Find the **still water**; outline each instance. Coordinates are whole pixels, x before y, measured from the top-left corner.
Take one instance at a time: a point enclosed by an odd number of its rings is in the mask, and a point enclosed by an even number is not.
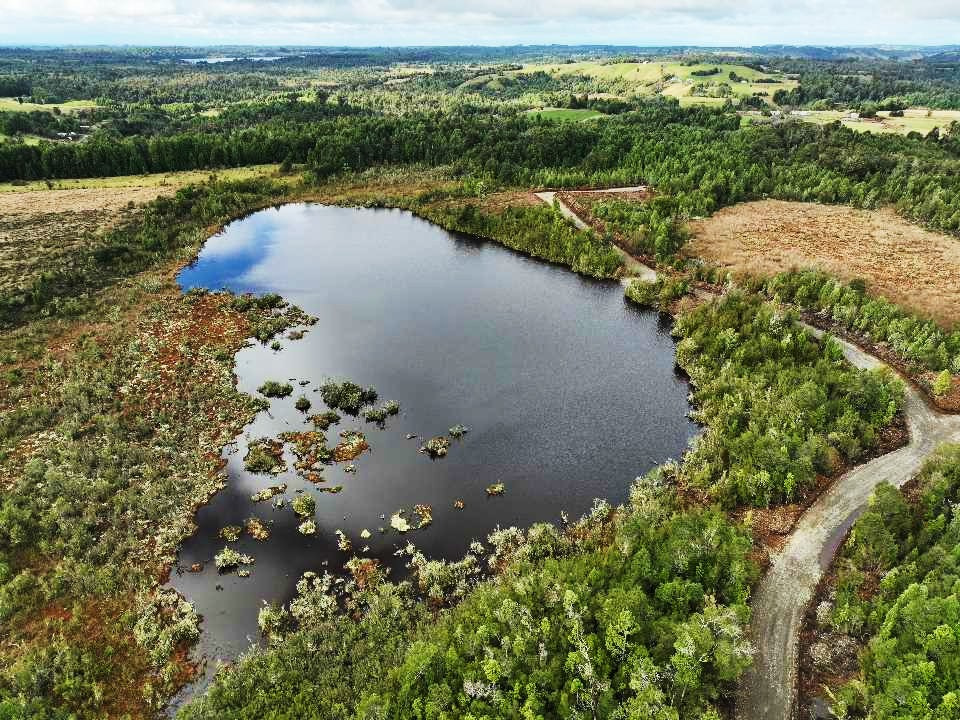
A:
[[[262,602],[287,602],[303,571],[340,570],[349,556],[338,549],[335,531],[340,528],[366,556],[380,558],[399,575],[404,570],[392,553],[410,540],[431,557],[459,559],[472,539],[483,539],[493,528],[580,517],[598,496],[622,503],[634,478],[667,459],[679,457],[697,428],[687,417],[687,383],[675,372],[673,343],[662,317],[626,304],[619,284],[586,280],[562,268],[536,261],[494,244],[452,234],[404,212],[297,204],[263,211],[233,223],[206,243],[196,263],[180,274],[181,287],[281,294],[319,319],[300,341],[281,338],[282,351],[257,344],[237,353],[238,388],[252,394],[267,379],[290,381],[296,391],[288,399],[274,400],[226,451],[228,485],[197,513],[198,532],[183,545],[171,584],[184,594],[203,616],[200,652],[209,660],[231,660],[258,639],[257,614]],[[382,428],[348,416],[327,431],[332,447],[342,429],[363,429],[372,448],[354,461],[356,473],[347,474],[342,463],[325,468],[321,486],[297,477],[288,447],[289,472],[276,478],[247,473],[242,465],[248,439],[313,428],[293,403],[301,393],[312,401],[311,413],[326,410],[315,388],[331,377],[377,388],[381,401],[398,400],[402,411]],[[261,543],[246,535],[230,546],[256,558],[249,577],[219,575],[211,560],[226,543],[217,533],[225,525],[238,525],[255,516],[269,526],[272,537]],[[280,481],[288,483],[287,501],[306,491],[316,496],[316,536],[302,536],[293,510],[250,501],[250,494]],[[433,506],[433,524],[403,536],[388,527],[391,514],[420,502]],[[463,440],[452,440],[448,456],[434,460],[417,451],[422,441],[406,437],[443,435],[458,422],[470,428]],[[488,497],[484,488],[498,482],[506,486],[503,496]],[[318,492],[319,487],[343,485],[340,494]],[[204,565],[202,572],[183,572],[196,562]]]

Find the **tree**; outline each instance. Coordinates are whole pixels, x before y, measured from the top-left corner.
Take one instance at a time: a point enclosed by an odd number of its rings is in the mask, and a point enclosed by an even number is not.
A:
[[[933,384],[932,389],[935,396],[943,396],[949,393],[952,388],[952,377],[948,369],[944,369],[937,377]]]

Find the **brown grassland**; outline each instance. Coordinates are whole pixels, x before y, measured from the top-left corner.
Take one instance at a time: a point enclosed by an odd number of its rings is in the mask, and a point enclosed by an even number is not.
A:
[[[741,204],[720,210],[711,217],[691,224],[692,238],[686,253],[738,272],[764,276],[788,269],[817,268],[847,281],[857,278],[866,280],[869,291],[949,327],[960,324],[960,240],[926,230],[896,215],[892,209],[869,211],[840,206],[769,200]]]

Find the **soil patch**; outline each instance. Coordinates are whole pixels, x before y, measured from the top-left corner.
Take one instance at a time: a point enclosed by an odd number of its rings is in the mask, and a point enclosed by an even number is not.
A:
[[[738,272],[764,276],[795,268],[817,268],[847,281],[859,278],[866,280],[869,291],[951,328],[960,323],[960,240],[930,231],[908,222],[890,209],[872,211],[812,203],[765,200],[736,205],[719,211],[709,218],[691,223],[692,238],[686,253]]]

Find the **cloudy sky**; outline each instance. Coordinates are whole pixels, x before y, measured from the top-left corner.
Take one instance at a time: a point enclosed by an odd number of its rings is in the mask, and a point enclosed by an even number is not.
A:
[[[0,0],[0,44],[74,44],[99,43],[160,44],[268,44],[357,45],[597,43],[648,45],[685,44],[717,45],[792,44],[939,44],[960,42],[960,0],[793,0],[523,0],[139,0]]]

